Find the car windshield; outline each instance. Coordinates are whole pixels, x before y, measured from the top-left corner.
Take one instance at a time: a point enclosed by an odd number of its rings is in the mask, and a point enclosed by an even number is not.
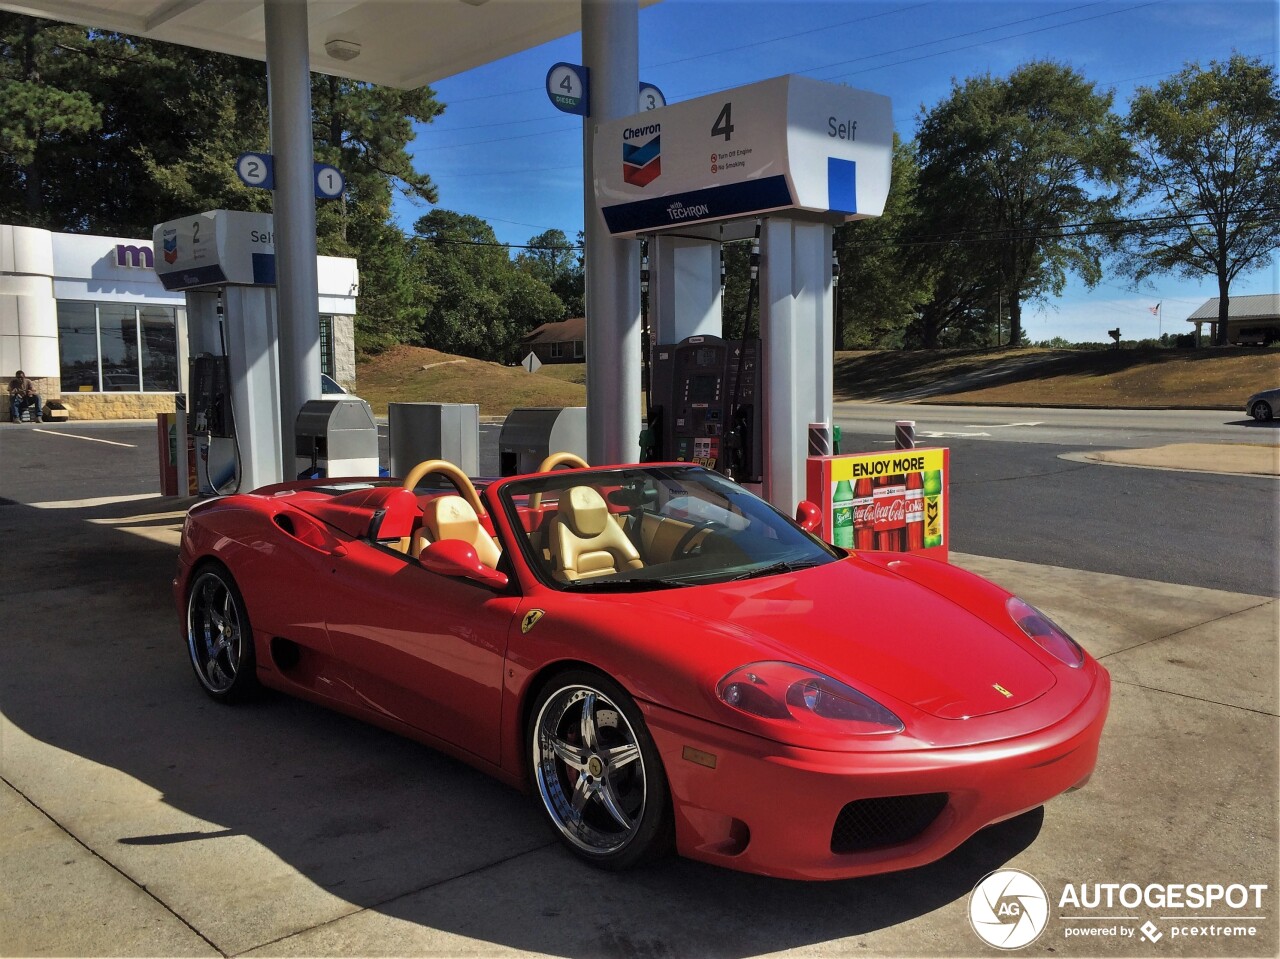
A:
[[[565,590],[622,592],[683,587],[791,572],[836,561],[844,554],[802,530],[768,504],[726,478],[697,466],[558,471],[501,485],[502,506],[521,536],[520,549],[543,582]]]

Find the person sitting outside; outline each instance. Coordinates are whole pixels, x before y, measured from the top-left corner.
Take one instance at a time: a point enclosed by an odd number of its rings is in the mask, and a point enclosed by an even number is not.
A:
[[[22,370],[18,370],[9,384],[9,390],[11,422],[20,423],[23,410],[34,407],[33,421],[39,421],[42,416],[42,408],[41,397],[36,391],[33,382],[26,376]]]

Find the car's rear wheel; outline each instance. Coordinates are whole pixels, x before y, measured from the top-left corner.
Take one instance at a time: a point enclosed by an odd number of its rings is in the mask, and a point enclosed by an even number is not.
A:
[[[1271,419],[1273,414],[1272,407],[1265,401],[1259,400],[1253,404],[1250,411],[1251,415],[1256,421],[1263,422]]]
[[[186,624],[187,644],[193,668],[205,692],[216,700],[230,702],[242,699],[258,689],[252,632],[245,604],[229,572],[222,566],[211,563],[200,569],[193,578],[188,593]]]
[[[671,848],[672,821],[669,791],[660,758],[637,706],[622,688],[603,675],[583,670],[561,673],[545,685],[535,701],[528,738],[532,786],[541,805],[569,849],[590,864],[613,870],[623,869],[665,853]]]

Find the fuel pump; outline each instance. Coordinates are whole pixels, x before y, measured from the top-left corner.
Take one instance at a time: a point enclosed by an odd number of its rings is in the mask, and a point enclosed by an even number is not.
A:
[[[887,96],[787,75],[598,124],[593,143],[595,199],[606,227],[614,237],[646,237],[649,242],[649,310],[654,346],[649,424],[654,458],[706,462],[743,483],[761,482],[764,498],[789,513],[804,494],[809,423],[831,423],[835,289],[832,265],[834,227],[840,222],[881,215],[888,192],[892,155],[892,109]],[[714,257],[722,243],[750,237],[753,225],[759,250],[753,253],[752,305],[759,303],[759,332],[745,329],[742,341],[724,341],[720,291]],[[640,153],[654,157],[640,178],[629,160]]]
[[[272,215],[212,210],[157,225],[153,231],[156,272],[166,289],[185,291],[190,360],[188,370],[188,432],[194,439],[200,492],[206,495],[253,489],[284,477],[280,431],[278,355]]]
[[[677,344],[656,346],[653,370],[655,418],[660,422],[658,453],[653,460],[692,462],[723,472],[740,482],[760,482],[761,474],[760,420],[756,410],[760,385],[759,340],[729,341],[713,336],[692,336]]]

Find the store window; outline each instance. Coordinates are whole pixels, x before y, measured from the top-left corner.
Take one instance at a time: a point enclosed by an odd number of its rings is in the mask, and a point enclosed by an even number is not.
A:
[[[335,354],[333,336],[333,316],[321,314],[319,318],[321,373],[333,377],[335,366]]]
[[[100,304],[58,301],[58,320],[61,388],[63,392],[174,392],[178,391],[176,317],[173,307]]]

